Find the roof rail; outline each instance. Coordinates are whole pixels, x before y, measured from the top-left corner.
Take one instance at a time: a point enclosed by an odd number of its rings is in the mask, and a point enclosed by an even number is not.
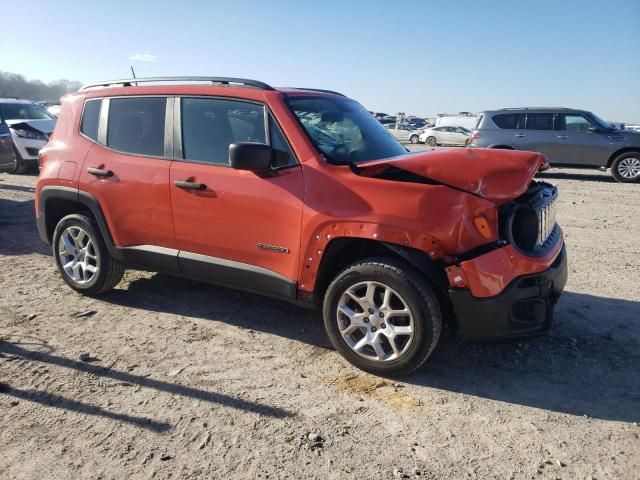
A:
[[[506,107],[508,108],[503,108],[498,110],[549,110],[568,111],[572,111],[576,110],[576,109],[569,107]]]
[[[84,90],[95,87],[105,87],[118,85],[125,86],[136,86],[140,83],[150,83],[155,82],[159,83],[180,82],[209,82],[213,84],[219,84],[226,85],[237,84],[257,88],[263,90],[274,90],[274,88],[265,83],[259,81],[247,79],[228,77],[218,77],[194,76],[192,77],[160,77],[134,78],[99,82],[85,85],[79,90]]]
[[[295,87],[290,87],[296,90],[305,90],[319,92],[324,93],[333,94],[341,96],[346,97],[346,95],[336,91],[324,89],[313,88]]]

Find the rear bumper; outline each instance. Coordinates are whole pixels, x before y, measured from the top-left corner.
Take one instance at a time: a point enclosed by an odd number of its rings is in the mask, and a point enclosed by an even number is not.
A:
[[[489,297],[475,297],[468,288],[449,288],[449,296],[457,319],[459,331],[464,339],[471,341],[495,341],[526,338],[544,334],[553,325],[553,313],[554,307],[566,283],[568,275],[566,249],[563,245],[559,253],[548,268],[542,271],[517,277],[497,295]]]

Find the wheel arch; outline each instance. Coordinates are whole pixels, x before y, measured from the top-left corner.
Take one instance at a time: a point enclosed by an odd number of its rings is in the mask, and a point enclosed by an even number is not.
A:
[[[39,196],[37,222],[41,238],[47,243],[51,243],[56,225],[66,215],[77,213],[88,215],[96,222],[105,243],[112,256],[118,258],[119,256],[99,202],[94,196],[86,192],[74,188],[57,186],[45,186],[40,191]]]
[[[314,297],[321,301],[327,288],[333,279],[346,267],[358,261],[374,257],[385,257],[406,262],[418,271],[423,274],[437,293],[439,298],[444,301],[448,298],[446,294],[448,282],[442,261],[434,260],[425,252],[415,248],[388,242],[358,237],[339,237],[332,240],[327,244],[316,275],[314,290]]]
[[[625,147],[617,150],[611,154],[607,162],[606,166],[607,168],[611,168],[613,161],[620,155],[625,153],[636,152],[640,153],[640,147]]]

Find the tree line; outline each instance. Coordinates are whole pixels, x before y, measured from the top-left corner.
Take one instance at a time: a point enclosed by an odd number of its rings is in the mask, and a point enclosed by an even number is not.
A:
[[[58,80],[47,83],[39,80],[31,80],[20,74],[5,72],[0,71],[0,97],[14,97],[36,101],[58,102],[61,97],[68,93],[77,91],[82,86],[81,82],[67,80],[65,79]]]

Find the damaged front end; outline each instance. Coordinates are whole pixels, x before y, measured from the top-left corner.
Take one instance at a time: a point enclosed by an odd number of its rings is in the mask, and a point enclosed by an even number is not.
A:
[[[473,149],[464,151],[454,150],[407,156],[404,160],[379,161],[357,166],[360,175],[404,182],[444,185],[454,190],[466,192],[458,209],[449,208],[449,212],[460,213],[457,246],[449,248],[449,255],[444,257],[451,301],[460,333],[466,339],[476,341],[521,338],[542,334],[551,326],[554,306],[567,280],[567,264],[561,229],[555,220],[557,193],[555,186],[532,180],[536,173],[549,165],[541,154],[530,152],[512,152]],[[483,235],[485,240],[470,248],[462,241],[464,233],[472,230]],[[490,202],[491,207],[480,214],[475,206],[481,203],[480,199]]]
[[[524,194],[500,207],[499,216],[501,245],[483,254],[461,259],[445,269],[450,286],[449,294],[458,322],[459,331],[465,339],[476,341],[515,339],[539,335],[547,331],[552,325],[554,307],[566,283],[568,274],[567,257],[560,226],[555,222],[557,191],[552,185],[541,182],[532,182]]]

